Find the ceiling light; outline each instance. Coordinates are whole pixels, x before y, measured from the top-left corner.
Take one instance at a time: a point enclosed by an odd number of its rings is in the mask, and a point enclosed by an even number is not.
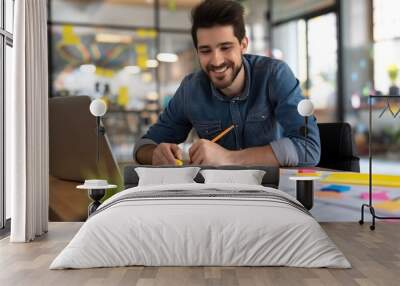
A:
[[[92,74],[96,72],[96,66],[92,64],[84,64],[82,65],[81,65],[79,69],[80,69],[81,72],[86,73],[90,73]]]
[[[153,59],[148,59],[150,60],[147,60],[146,64],[147,68],[157,68],[159,64],[157,60]]]
[[[142,81],[146,83],[150,83],[153,79],[153,77],[151,73],[149,72],[144,72],[146,73],[142,73]]]
[[[137,66],[127,66],[123,68],[125,69],[124,70],[129,73],[132,74],[136,74],[140,73],[141,69]]]
[[[157,59],[161,62],[164,62],[173,63],[178,61],[178,57],[177,54],[171,53],[160,53],[157,55]]]
[[[96,34],[96,40],[97,42],[108,43],[125,43],[127,44],[132,42],[132,37],[129,35],[114,34],[104,33],[100,33]]]
[[[150,92],[146,95],[146,99],[150,101],[155,101],[159,99],[159,96],[157,92],[153,91],[151,92]]]

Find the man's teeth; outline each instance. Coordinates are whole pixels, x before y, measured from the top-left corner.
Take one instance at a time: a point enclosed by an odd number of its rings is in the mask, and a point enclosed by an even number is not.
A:
[[[226,71],[228,67],[226,65],[225,67],[217,69],[214,69],[214,71],[218,73],[222,73]]]

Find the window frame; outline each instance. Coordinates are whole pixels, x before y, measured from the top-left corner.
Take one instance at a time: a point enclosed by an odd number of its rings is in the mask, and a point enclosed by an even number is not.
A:
[[[308,31],[308,21],[313,18],[331,13],[334,13],[336,17],[336,26],[337,48],[337,76],[336,74],[337,82],[336,89],[337,95],[336,108],[337,110],[335,116],[337,121],[343,122],[345,113],[344,108],[344,93],[343,64],[342,60],[343,56],[343,25],[342,21],[341,5],[340,0],[336,0],[334,4],[318,10],[307,13],[302,15],[298,15],[294,17],[279,21],[272,21],[273,15],[269,15],[269,24],[271,28],[271,35],[274,28],[280,25],[288,23],[292,21],[300,20],[304,20],[306,24],[306,32],[307,74],[307,86],[310,79],[309,70]],[[273,38],[271,36],[271,47],[274,47]],[[270,5],[273,5],[273,0],[269,0]]]
[[[0,237],[4,236],[8,234],[10,230],[10,219],[7,219],[6,214],[6,203],[5,180],[5,133],[5,100],[6,84],[5,80],[6,68],[6,46],[13,48],[13,34],[6,30],[6,0],[0,0],[1,10],[0,33],[0,59],[1,64],[0,71],[0,119],[1,117],[0,126]],[[11,0],[13,6],[12,10],[14,14],[15,0]]]

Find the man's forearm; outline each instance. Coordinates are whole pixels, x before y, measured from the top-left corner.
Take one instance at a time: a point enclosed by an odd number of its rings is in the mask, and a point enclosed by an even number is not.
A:
[[[154,145],[150,144],[149,145],[145,145],[141,147],[140,148],[137,152],[136,155],[136,159],[139,164],[150,165],[152,165],[152,158],[154,150],[157,146],[158,145]]]
[[[232,161],[234,165],[258,165],[277,166],[279,167],[280,165],[270,145],[266,145],[268,146],[253,147],[237,151],[231,151],[232,157]]]

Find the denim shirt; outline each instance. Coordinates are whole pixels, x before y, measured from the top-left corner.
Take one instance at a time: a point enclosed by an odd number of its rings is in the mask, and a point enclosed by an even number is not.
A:
[[[244,91],[237,97],[227,97],[217,90],[204,72],[199,71],[186,76],[166,108],[160,115],[158,120],[135,145],[134,158],[138,149],[143,145],[165,143],[181,143],[185,141],[191,129],[195,129],[199,137],[210,140],[229,126],[234,125],[234,129],[220,140],[217,143],[228,150],[239,150],[251,147],[270,145],[281,166],[313,166],[319,163],[320,155],[320,139],[315,117],[309,118],[308,123],[307,152],[307,162],[305,162],[305,138],[299,129],[304,125],[304,118],[297,112],[297,104],[304,98],[299,86],[299,82],[294,76],[289,67],[284,62],[266,57],[251,55],[243,55],[246,81]]]

